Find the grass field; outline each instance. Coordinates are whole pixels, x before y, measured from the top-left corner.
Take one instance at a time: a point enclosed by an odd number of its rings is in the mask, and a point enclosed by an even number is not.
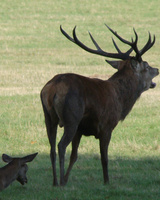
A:
[[[157,87],[144,93],[135,105],[132,111],[123,123],[119,123],[113,133],[109,149],[109,163],[110,185],[103,185],[102,172],[99,151],[99,142],[93,137],[83,137],[79,149],[79,158],[73,169],[67,186],[52,188],[52,177],[51,164],[49,154],[50,149],[44,123],[44,118],[39,96],[40,91],[44,84],[57,73],[72,72],[88,76],[107,78],[115,72],[104,60],[104,58],[87,53],[68,41],[62,35],[59,30],[60,24],[70,34],[75,25],[77,25],[77,34],[82,41],[92,47],[87,31],[89,30],[103,49],[110,52],[114,51],[110,33],[103,24],[107,24],[125,38],[129,39],[134,36],[133,29],[134,26],[139,36],[139,48],[142,48],[148,38],[148,31],[156,35],[156,42],[153,48],[144,55],[143,59],[148,61],[151,66],[159,68],[160,58],[160,28],[159,0],[151,1],[134,0],[134,1],[125,0],[121,1],[117,0],[102,0],[98,1],[94,0],[87,1],[51,0],[26,0],[22,1],[18,0],[6,0],[1,2],[0,11],[0,124],[0,154],[5,153],[14,156],[21,156],[36,152],[40,153],[33,162],[29,164],[28,179],[28,184],[23,187],[18,182],[14,182],[10,187],[0,193],[0,200],[109,200],[160,200],[160,75],[154,79],[157,84]],[[125,51],[127,47],[116,40],[118,45]],[[63,129],[58,129],[58,141],[62,135]],[[66,159],[66,164],[70,154],[70,145],[67,150]],[[0,167],[4,165],[0,158]],[[59,168],[57,159],[57,168]]]

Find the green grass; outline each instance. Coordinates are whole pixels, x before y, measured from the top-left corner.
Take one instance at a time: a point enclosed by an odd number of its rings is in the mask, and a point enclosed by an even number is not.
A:
[[[44,119],[41,105],[39,95],[41,89],[48,80],[58,73],[71,72],[82,74],[88,76],[107,78],[116,71],[104,62],[104,57],[99,57],[85,52],[64,38],[58,29],[61,24],[65,30],[70,33],[75,25],[77,25],[77,35],[86,44],[93,47],[88,35],[88,29],[96,40],[106,51],[113,52],[114,48],[111,39],[112,34],[106,29],[104,22],[125,38],[130,39],[134,34],[132,29],[134,26],[139,36],[138,44],[140,49],[144,45],[148,38],[148,30],[152,35],[156,33],[156,42],[153,48],[143,56],[143,59],[148,61],[151,66],[159,68],[160,58],[159,54],[160,38],[160,28],[159,1],[139,0],[130,1],[108,0],[72,1],[52,0],[34,0],[36,1],[26,0],[22,1],[18,0],[6,0],[1,2],[0,11],[0,124],[0,152],[9,154],[15,156],[27,155],[38,151],[40,153],[33,162],[29,163],[28,180],[28,184],[23,187],[18,182],[14,182],[9,188],[0,193],[0,200],[65,200],[83,200],[87,199],[92,200],[117,200],[128,200],[132,199],[137,200],[158,200],[160,196],[160,120],[159,112],[160,104],[160,76],[154,79],[158,86],[153,90],[150,90],[144,93],[141,98],[137,102],[129,115],[123,123],[119,123],[113,133],[111,142],[109,148],[109,165],[110,185],[103,185],[102,171],[99,152],[99,142],[93,137],[83,137],[79,149],[79,158],[72,171],[67,186],[52,188],[52,177],[51,164],[49,154],[50,149],[44,123]],[[68,162],[71,149],[69,145],[66,155],[66,167]],[[116,40],[121,49],[125,51],[128,47]],[[62,135],[63,129],[58,129],[58,142]],[[5,165],[0,158],[0,166]],[[59,168],[57,158],[57,170]]]

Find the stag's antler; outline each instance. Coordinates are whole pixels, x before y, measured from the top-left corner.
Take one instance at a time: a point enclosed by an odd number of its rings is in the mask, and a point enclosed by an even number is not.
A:
[[[148,41],[144,47],[140,50],[140,54],[141,56],[153,46],[155,42],[155,34],[152,42],[151,41],[151,36],[149,31],[149,37]]]
[[[132,47],[127,51],[124,53],[120,51],[120,50],[113,39],[112,40],[115,47],[118,53],[109,53],[105,51],[102,50],[93,37],[89,31],[89,34],[91,39],[95,46],[97,50],[92,49],[83,44],[77,37],[76,34],[76,25],[75,28],[73,30],[73,38],[71,37],[63,30],[61,26],[60,27],[61,32],[71,41],[79,46],[83,49],[91,53],[96,54],[107,57],[119,59],[125,60],[131,57],[130,54],[133,50],[135,51],[136,55],[137,56],[135,56],[138,61],[141,61],[142,60],[141,56],[154,45],[155,41],[155,35],[152,43],[151,40],[151,36],[149,32],[149,37],[148,41],[144,47],[139,51],[137,45],[138,40],[138,36],[135,30],[136,29],[133,29],[135,34],[135,38],[134,42],[132,37],[132,42],[130,42],[124,39],[120,36],[108,26],[106,25],[107,27],[119,40],[128,45]]]
[[[103,51],[97,43],[92,36],[90,32],[89,33],[90,36],[92,41],[94,44],[97,50],[92,49],[83,44],[77,37],[76,34],[76,25],[75,28],[73,30],[73,38],[68,35],[62,28],[60,25],[60,29],[63,34],[64,35],[71,41],[79,46],[83,49],[91,53],[97,54],[103,56],[107,57],[120,59],[124,60],[128,59],[131,52],[132,52],[132,48],[127,51],[128,52],[123,53],[120,51],[114,40],[113,39],[113,43],[118,52],[119,53],[109,53],[105,51]]]
[[[139,51],[137,45],[138,40],[138,36],[134,28],[133,30],[135,34],[135,40],[134,42],[132,37],[132,42],[130,42],[124,39],[120,36],[108,26],[105,24],[110,31],[121,41],[126,44],[127,44],[132,47],[133,51],[134,50],[136,54],[136,56],[135,56],[138,61],[141,61],[142,60],[141,56],[153,46],[155,42],[155,34],[152,42],[151,41],[151,36],[149,32],[149,37],[148,41],[144,47]]]

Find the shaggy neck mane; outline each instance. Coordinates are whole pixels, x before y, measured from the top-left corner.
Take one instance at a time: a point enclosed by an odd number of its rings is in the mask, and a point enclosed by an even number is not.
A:
[[[142,92],[141,88],[139,85],[139,81],[137,76],[131,69],[124,66],[124,68],[113,75],[109,80],[110,81],[114,84],[118,98],[119,103],[123,106],[122,107],[121,120],[124,120],[127,115],[131,110],[136,101],[140,96]]]

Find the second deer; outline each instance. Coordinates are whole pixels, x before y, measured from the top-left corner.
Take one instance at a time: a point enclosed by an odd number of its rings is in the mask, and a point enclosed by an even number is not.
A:
[[[27,162],[31,162],[36,156],[39,153],[35,153],[21,158],[18,158],[20,157],[14,158],[5,154],[2,155],[2,159],[3,161],[9,163],[0,169],[0,191],[1,191],[9,186],[12,182],[16,180],[22,184],[23,186],[26,182],[27,184],[27,179],[26,174],[28,170]]]

